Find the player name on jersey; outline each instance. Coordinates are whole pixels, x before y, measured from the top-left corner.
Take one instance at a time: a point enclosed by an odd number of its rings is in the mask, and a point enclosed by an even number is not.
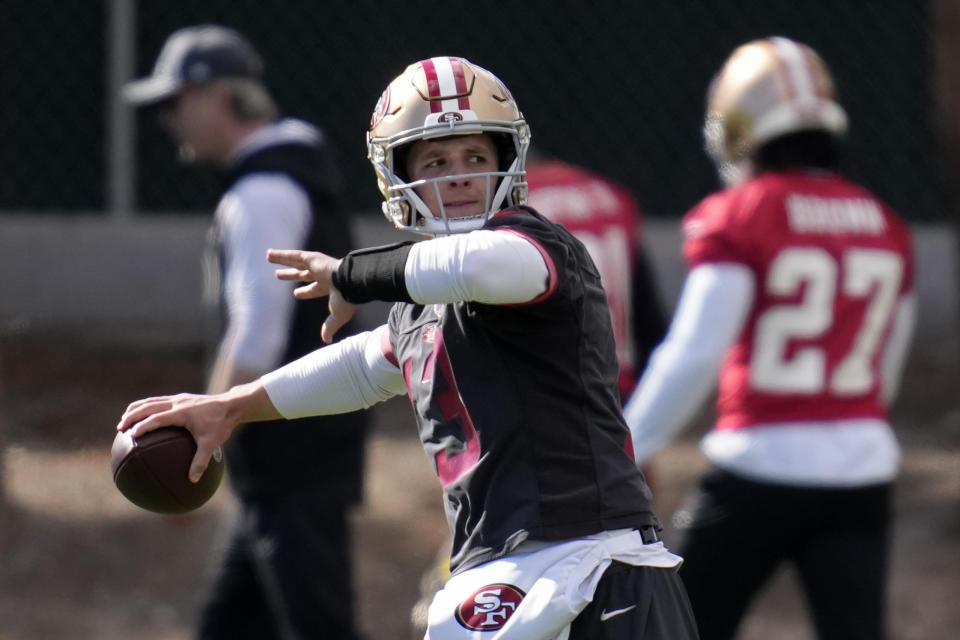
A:
[[[798,233],[831,233],[835,234],[856,233],[878,235],[885,231],[886,224],[878,204],[873,200],[862,198],[828,198],[808,195],[792,194],[786,198],[786,207],[791,229]]]
[[[623,204],[613,189],[599,181],[589,182],[581,180],[580,182],[562,185],[537,185],[531,189],[529,204],[539,211],[545,211],[551,220],[564,224],[593,220],[597,218],[622,216]]]

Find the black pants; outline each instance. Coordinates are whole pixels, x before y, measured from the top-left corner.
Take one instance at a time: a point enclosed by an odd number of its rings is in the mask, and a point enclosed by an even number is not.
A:
[[[783,561],[795,564],[820,640],[882,640],[885,636],[885,608],[891,492],[889,484],[850,489],[804,488],[750,481],[720,470],[706,475],[693,499],[673,517],[681,536],[674,548],[686,560],[679,570],[692,604],[702,640],[732,639],[751,600]]]
[[[614,562],[606,571],[598,585],[592,601],[571,624],[569,640],[694,640],[698,638],[690,605],[675,568],[640,567]]]
[[[359,637],[353,625],[353,601],[347,507],[318,498],[297,496],[256,500],[242,500],[240,516],[225,561],[201,616],[199,635],[200,640],[304,640],[318,638],[353,640]]]

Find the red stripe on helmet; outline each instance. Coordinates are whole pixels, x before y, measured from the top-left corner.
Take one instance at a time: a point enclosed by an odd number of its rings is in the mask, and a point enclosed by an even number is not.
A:
[[[463,62],[461,58],[449,58],[453,72],[457,94],[465,94],[468,90]],[[464,96],[459,98],[458,104],[458,108],[462,110],[470,109],[469,96]]]
[[[425,74],[430,105],[431,113],[438,113],[441,109],[441,102],[436,99],[440,97],[440,85],[435,66],[431,58],[421,61]]]

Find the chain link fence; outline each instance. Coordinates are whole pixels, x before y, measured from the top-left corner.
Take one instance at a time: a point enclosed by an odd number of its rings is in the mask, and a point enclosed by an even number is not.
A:
[[[110,208],[110,88],[105,70],[116,61],[110,45],[110,16],[119,4],[128,8],[136,58],[130,65],[133,75],[148,74],[167,34],[183,26],[205,22],[228,24],[246,34],[267,60],[267,82],[286,114],[306,118],[324,127],[340,151],[353,209],[376,213],[380,197],[365,157],[364,132],[381,89],[411,61],[434,55],[458,54],[494,71],[511,88],[532,127],[535,143],[543,150],[608,174],[635,192],[651,216],[678,216],[716,186],[713,169],[703,153],[700,132],[707,83],[733,47],[750,39],[777,34],[804,41],[820,51],[836,75],[841,98],[851,117],[850,172],[912,220],[942,220],[948,208],[937,178],[943,150],[937,145],[933,56],[936,34],[928,2],[859,0],[653,0],[630,2],[529,1],[511,4],[492,0],[388,3],[377,0],[288,0],[278,4],[251,0],[59,2],[55,0],[4,0],[0,41],[4,103],[0,136],[0,211],[103,211]],[[214,173],[178,165],[173,146],[149,119],[139,114],[134,121],[132,207],[147,212],[210,211],[220,187]]]

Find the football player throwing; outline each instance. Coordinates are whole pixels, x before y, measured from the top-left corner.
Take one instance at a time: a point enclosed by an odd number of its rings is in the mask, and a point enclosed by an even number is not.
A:
[[[492,73],[459,57],[436,57],[412,64],[386,88],[374,112],[366,141],[388,219],[399,228],[426,235],[428,239],[351,252],[343,259],[305,251],[270,251],[282,279],[304,282],[294,295],[305,298],[329,295],[331,314],[322,330],[327,341],[360,303],[375,300],[394,302],[387,324],[319,350],[252,383],[212,396],[182,395],[133,402],[118,426],[138,433],[167,424],[185,424],[199,441],[192,474],[200,474],[215,446],[226,440],[239,422],[353,411],[404,393],[410,397],[423,447],[440,481],[452,539],[451,576],[429,608],[427,637],[435,640],[483,637],[491,639],[696,639],[692,615],[676,569],[681,561],[660,542],[648,487],[634,462],[617,386],[618,369],[609,309],[598,272],[584,246],[566,230],[526,206],[525,157],[531,133],[509,90]]]

